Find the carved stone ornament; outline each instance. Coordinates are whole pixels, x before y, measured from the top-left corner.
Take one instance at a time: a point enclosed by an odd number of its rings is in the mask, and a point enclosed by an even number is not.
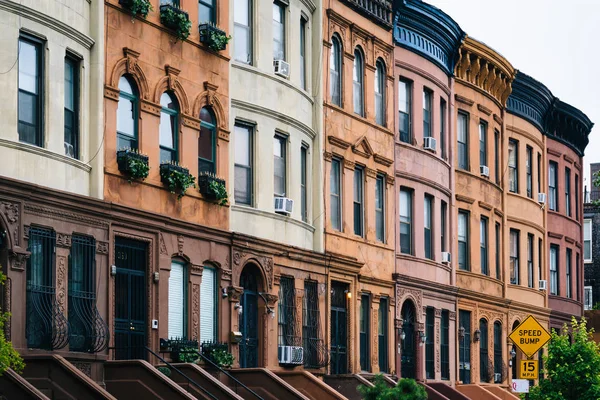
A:
[[[167,249],[165,243],[164,238],[162,233],[159,233],[159,250],[161,255],[168,255]]]
[[[70,234],[58,233],[56,235],[56,245],[59,247],[71,248],[71,242],[72,238]]]
[[[274,307],[278,300],[278,296],[276,295],[270,294],[268,293],[264,295],[266,299],[268,307]]]
[[[108,242],[98,241],[97,243],[96,252],[99,254],[108,254],[109,244]]]
[[[30,252],[24,251],[14,251],[9,254],[11,265],[11,269],[20,271],[24,271],[28,259],[30,255]]]
[[[398,318],[396,318],[395,321],[395,329],[402,329],[403,324],[403,320]]]
[[[66,289],[67,281],[67,277],[66,256],[58,256],[57,277],[57,300],[60,311],[65,315],[65,305],[67,298]]]
[[[199,326],[200,304],[200,285],[194,283],[192,290],[192,304],[193,302],[192,308],[193,312],[192,313],[192,340],[198,340],[199,334]]]
[[[234,286],[229,286],[227,289],[228,293],[228,297],[230,302],[239,302],[243,293],[243,288]]]
[[[4,215],[6,219],[8,226],[6,227],[7,233],[11,234],[13,246],[19,246],[19,223],[20,209],[19,204],[7,202],[0,202],[0,210]]]
[[[456,320],[456,312],[452,311],[450,311],[449,314],[449,320],[454,321]]]
[[[253,254],[245,250],[239,249],[235,249],[233,253],[233,261],[235,266],[243,266],[248,262],[254,263],[264,274],[266,281],[266,292],[272,289],[274,278],[274,270],[272,257]],[[234,276],[234,282],[238,282],[242,271],[240,268],[234,268],[233,272]]]
[[[232,271],[229,269],[222,269],[221,274],[221,280],[224,281],[231,281],[232,277]]]
[[[191,272],[189,272],[193,275],[200,276],[202,276],[203,272],[203,265],[191,264]]]
[[[74,366],[83,373],[90,378],[91,378],[91,363],[89,362],[72,362],[73,366]]]
[[[183,256],[184,252],[183,253],[184,243],[184,238],[182,235],[178,235],[177,239],[178,247],[178,254],[179,256]]]
[[[415,289],[410,289],[397,286],[396,289],[397,306],[396,309],[397,316],[400,317],[400,315],[403,303],[407,300],[411,300],[413,303],[417,311],[417,315],[418,321],[422,321],[423,317],[422,313],[418,312],[418,310],[423,310],[422,301],[422,291]]]

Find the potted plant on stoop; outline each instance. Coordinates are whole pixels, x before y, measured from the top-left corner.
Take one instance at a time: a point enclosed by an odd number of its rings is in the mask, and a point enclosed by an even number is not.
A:
[[[128,177],[129,184],[134,180],[144,180],[149,175],[149,165],[148,156],[140,153],[136,150],[132,149],[124,149],[117,151],[117,160],[119,171]]]
[[[190,35],[191,23],[188,13],[170,4],[160,5],[160,19],[162,24],[174,31],[175,36],[180,40],[185,40]]]
[[[204,43],[208,46],[211,51],[218,52],[224,50],[231,39],[231,36],[227,36],[226,32],[218,28],[214,25],[210,23],[204,23],[199,25],[200,42]]]
[[[224,368],[229,368],[233,365],[234,359],[233,355],[229,352],[227,343],[209,342],[203,342],[201,347],[202,355],[211,361],[219,367]],[[210,364],[206,365],[210,367]]]
[[[200,193],[206,198],[215,201],[222,206],[226,205],[228,201],[228,193],[225,184],[225,180],[219,178],[211,173],[205,172],[198,175],[198,188]]]
[[[169,162],[160,164],[160,172],[161,182],[166,185],[169,191],[173,194],[178,194],[178,201],[184,196],[187,188],[195,186],[195,177],[190,174],[188,169],[173,163]]]
[[[119,4],[129,10],[132,15],[132,17],[136,16],[140,16],[146,18],[149,12],[153,10],[152,4],[151,4],[150,0],[119,0]]]

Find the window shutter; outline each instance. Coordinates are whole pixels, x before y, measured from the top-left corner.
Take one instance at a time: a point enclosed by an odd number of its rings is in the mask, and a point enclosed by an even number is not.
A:
[[[215,341],[216,337],[215,333],[216,321],[216,276],[215,269],[208,267],[204,267],[203,271],[201,287],[200,316],[200,342],[211,341]]]
[[[185,282],[184,277],[184,266],[179,263],[172,263],[171,267],[171,271],[169,279],[168,320],[168,335],[169,339],[180,338],[186,337],[184,330],[184,322],[186,306],[184,296],[184,286]]]

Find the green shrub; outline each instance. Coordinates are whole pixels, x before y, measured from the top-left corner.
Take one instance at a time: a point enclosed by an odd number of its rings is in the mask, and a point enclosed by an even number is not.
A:
[[[162,24],[173,30],[176,37],[180,40],[185,40],[190,34],[192,24],[187,13],[175,7],[168,5],[164,5],[160,7],[160,19]]]
[[[129,10],[133,16],[140,16],[146,18],[149,12],[153,10],[153,7],[150,0],[120,0],[119,3]]]
[[[404,378],[399,380],[395,387],[389,387],[382,374],[379,374],[374,377],[372,388],[371,386],[359,385],[358,390],[361,394],[363,400],[426,400],[428,397],[424,387],[420,385],[413,379]]]

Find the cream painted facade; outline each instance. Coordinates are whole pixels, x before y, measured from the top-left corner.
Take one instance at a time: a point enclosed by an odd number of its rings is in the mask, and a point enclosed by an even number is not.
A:
[[[104,49],[103,30],[104,19],[103,2],[80,0],[61,1],[57,0],[30,0],[16,1],[2,0],[0,4],[0,61],[0,90],[3,106],[3,117],[0,121],[0,158],[3,162],[1,175],[55,189],[101,198],[103,194],[103,70]],[[21,33],[40,39],[43,43],[43,66],[42,147],[19,142],[18,126],[19,38]],[[81,60],[79,64],[79,160],[65,155],[64,144],[64,61],[67,51]]]
[[[252,150],[252,188],[251,205],[241,205],[232,198],[230,229],[235,232],[239,232],[285,244],[323,252],[323,204],[322,137],[320,133],[322,129],[321,56],[322,21],[321,2],[309,0],[291,0],[284,8],[284,39],[285,59],[290,65],[289,79],[274,74],[273,57],[273,3],[264,1],[231,0],[232,16],[239,12],[239,7],[250,5],[251,55],[247,63],[236,60],[236,37],[231,43],[230,95],[231,99],[230,119],[231,137],[230,156],[231,164],[229,180],[231,193],[235,193],[236,124],[244,123],[253,131]],[[285,196],[294,200],[293,212],[290,216],[274,213],[274,170],[273,151],[275,133],[286,139]],[[301,212],[301,150],[303,146],[307,149],[307,208],[305,222]],[[305,88],[302,87],[301,73],[300,20],[305,19]],[[235,36],[234,17],[230,22],[229,31]]]

